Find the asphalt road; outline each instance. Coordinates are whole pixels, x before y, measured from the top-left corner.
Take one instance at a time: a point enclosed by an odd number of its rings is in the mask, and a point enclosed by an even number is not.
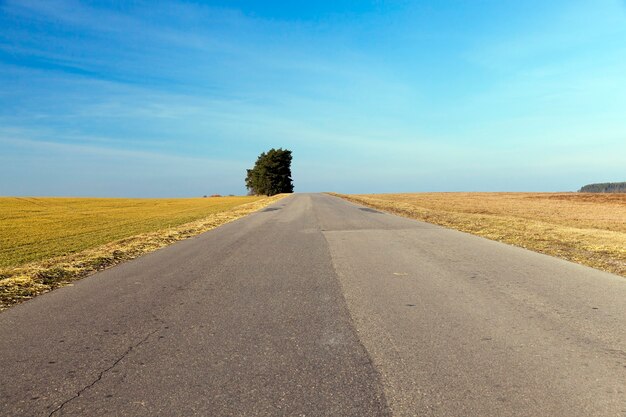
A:
[[[626,279],[484,239],[360,207],[326,195],[297,194],[248,217],[103,272],[0,313],[0,416],[386,416],[626,416]]]

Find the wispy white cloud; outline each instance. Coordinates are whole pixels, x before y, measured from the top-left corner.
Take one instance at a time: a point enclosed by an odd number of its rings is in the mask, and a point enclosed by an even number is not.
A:
[[[175,155],[170,153],[127,149],[120,147],[119,140],[114,138],[90,137],[83,135],[71,135],[72,140],[78,139],[84,143],[68,142],[66,137],[56,141],[49,139],[33,139],[34,136],[43,136],[41,131],[34,132],[29,129],[11,128],[2,128],[0,132],[0,143],[8,146],[24,148],[41,153],[51,152],[77,156],[84,155],[89,155],[107,158],[113,158],[138,161],[143,160],[160,163],[165,162],[174,165],[199,164],[216,168],[225,168],[240,164],[240,161],[224,159],[212,159],[204,157]]]

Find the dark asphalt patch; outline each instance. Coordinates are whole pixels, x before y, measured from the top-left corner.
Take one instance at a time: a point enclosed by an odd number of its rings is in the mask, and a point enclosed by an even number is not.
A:
[[[365,207],[361,207],[363,208],[359,208],[359,210],[371,213],[378,214],[383,214],[383,213],[374,209],[369,208]]]

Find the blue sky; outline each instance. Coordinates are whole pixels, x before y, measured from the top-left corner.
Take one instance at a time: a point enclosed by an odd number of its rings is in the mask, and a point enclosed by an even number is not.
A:
[[[49,195],[171,197],[244,193],[245,169],[251,166],[259,153],[272,147],[288,148],[294,152],[293,172],[296,191],[385,192],[455,191],[572,191],[589,182],[626,181],[626,4],[623,0],[565,1],[399,1],[132,1],[0,0],[0,195]]]

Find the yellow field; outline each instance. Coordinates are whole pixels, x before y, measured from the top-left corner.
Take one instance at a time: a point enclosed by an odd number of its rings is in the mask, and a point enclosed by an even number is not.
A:
[[[116,240],[135,235],[181,225],[215,213],[228,210],[239,205],[259,200],[259,197],[223,197],[219,198],[173,199],[106,199],[84,198],[0,198],[0,267],[18,266],[28,262],[42,260],[52,257],[64,255],[91,248]]]
[[[205,231],[255,211],[283,197],[283,195],[272,197],[223,197],[184,199],[106,199],[84,198],[0,198],[0,310],[14,303],[65,284],[90,273],[154,250],[176,241]]]
[[[349,200],[400,215],[448,227],[555,256],[621,275],[626,277],[626,194],[548,193],[421,193],[413,194],[338,195]]]

